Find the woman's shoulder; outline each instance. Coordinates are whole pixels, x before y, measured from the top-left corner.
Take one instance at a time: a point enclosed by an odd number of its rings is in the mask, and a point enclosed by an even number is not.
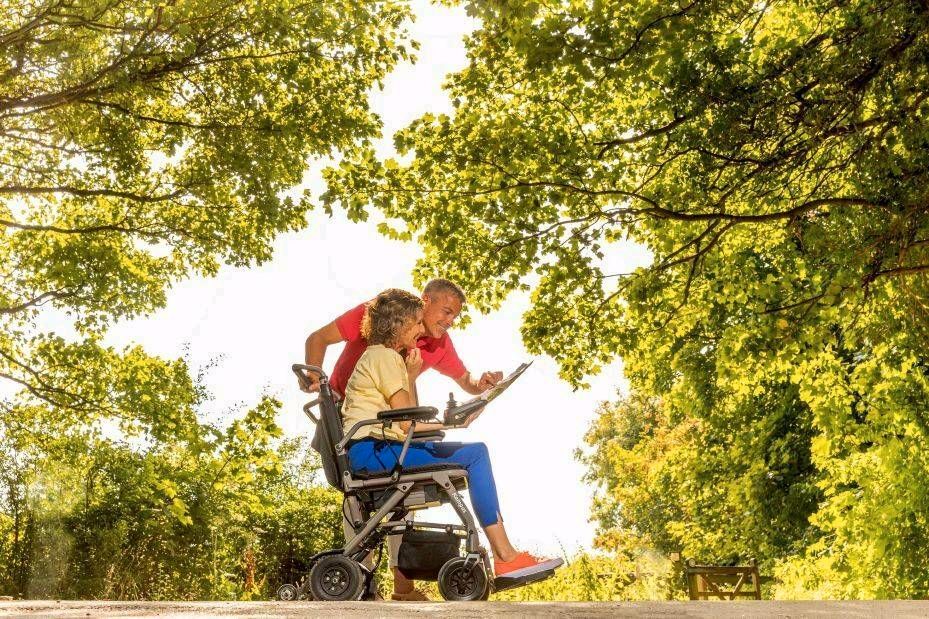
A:
[[[403,364],[403,359],[399,352],[391,348],[386,347],[380,344],[368,346],[363,353],[359,361],[360,364],[364,359],[367,363],[389,363],[398,361]]]

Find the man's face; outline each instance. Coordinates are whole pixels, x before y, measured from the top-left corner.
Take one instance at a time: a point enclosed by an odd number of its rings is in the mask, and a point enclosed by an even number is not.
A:
[[[424,295],[423,322],[427,336],[434,338],[440,338],[453,324],[461,310],[462,304],[454,294],[440,293],[432,296]]]

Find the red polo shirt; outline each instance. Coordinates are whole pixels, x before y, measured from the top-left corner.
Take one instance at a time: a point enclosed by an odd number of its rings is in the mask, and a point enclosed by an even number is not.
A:
[[[335,323],[346,344],[329,378],[331,387],[340,397],[344,397],[344,392],[349,378],[357,362],[369,344],[361,335],[361,325],[367,303],[362,303],[336,319]],[[460,378],[466,370],[455,349],[449,336],[446,332],[441,338],[421,337],[417,342],[423,361],[421,372],[433,367],[443,374],[454,379]]]

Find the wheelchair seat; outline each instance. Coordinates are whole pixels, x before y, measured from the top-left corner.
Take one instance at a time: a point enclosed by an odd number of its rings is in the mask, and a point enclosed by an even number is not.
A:
[[[402,469],[402,475],[439,471],[446,471],[461,470],[461,465],[453,463],[437,463],[417,466],[404,466]],[[369,480],[383,478],[388,478],[393,474],[393,470],[370,471],[364,470],[353,471],[351,476],[355,479],[364,480]]]

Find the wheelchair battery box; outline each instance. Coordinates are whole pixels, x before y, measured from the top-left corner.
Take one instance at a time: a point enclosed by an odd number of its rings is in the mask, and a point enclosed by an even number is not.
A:
[[[462,538],[454,533],[417,529],[413,529],[403,532],[398,554],[397,567],[406,577],[415,580],[436,581],[441,567],[452,558],[460,556]]]
[[[441,504],[441,494],[438,488],[435,484],[428,484],[413,489],[403,500],[402,505],[411,508],[418,508],[426,506],[433,506]],[[365,502],[369,502],[372,509],[376,510],[383,506],[393,493],[393,488],[385,490],[378,490],[367,492],[359,492],[358,494]]]

